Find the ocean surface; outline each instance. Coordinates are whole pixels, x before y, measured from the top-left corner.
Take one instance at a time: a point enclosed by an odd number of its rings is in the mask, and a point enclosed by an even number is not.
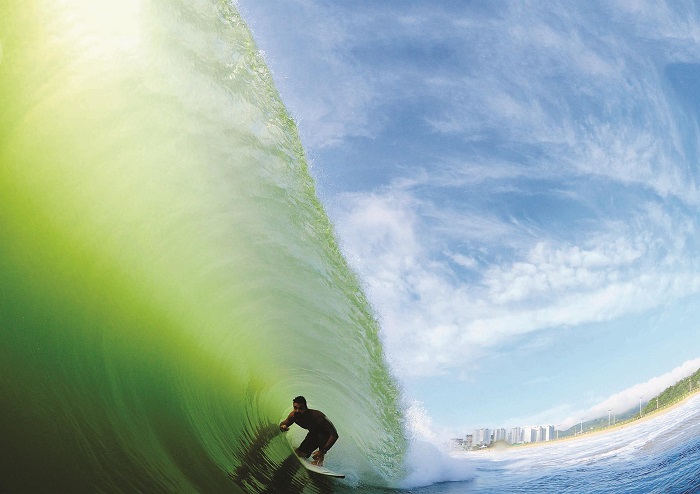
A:
[[[557,441],[535,447],[514,447],[455,455],[453,467],[457,473],[459,461],[473,470],[473,477],[463,482],[446,483],[409,491],[415,493],[521,493],[687,493],[700,492],[700,395],[696,395],[680,407],[610,432],[588,436],[584,435],[578,439]]]
[[[501,492],[694,492],[699,469],[698,399],[656,421],[597,438],[544,447],[454,456],[408,435],[399,386],[387,366],[376,320],[355,274],[348,268],[315,190],[297,130],[278,95],[269,72],[233,2],[203,0],[0,0],[0,492],[287,493],[378,492],[421,493]],[[342,436],[326,462],[329,467],[348,474],[344,481],[309,476],[292,455],[289,441],[275,425],[291,410],[291,398],[300,394],[331,417]]]

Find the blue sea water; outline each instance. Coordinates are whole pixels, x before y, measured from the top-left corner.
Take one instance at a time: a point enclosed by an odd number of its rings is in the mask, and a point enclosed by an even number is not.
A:
[[[464,470],[472,469],[472,477],[463,481],[438,483],[422,488],[410,489],[406,491],[415,494],[502,493],[685,493],[700,492],[700,395],[696,395],[678,408],[611,432],[530,447],[516,447],[458,454],[453,457],[452,474],[458,475],[460,461]]]

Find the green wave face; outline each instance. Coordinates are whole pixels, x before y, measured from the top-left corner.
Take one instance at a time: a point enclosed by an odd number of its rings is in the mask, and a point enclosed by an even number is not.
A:
[[[231,4],[216,1],[114,0],[0,0],[0,402],[0,491],[120,492],[272,492],[281,485],[289,492],[318,492],[331,488],[307,477],[289,458],[290,446],[275,427],[297,394],[305,394],[311,407],[323,410],[339,429],[340,439],[329,456],[328,465],[348,472],[351,484],[392,484],[401,474],[405,446],[397,389],[384,363],[377,324],[356,279],[338,250],[329,221],[317,199],[294,122],[289,118],[248,30]]]

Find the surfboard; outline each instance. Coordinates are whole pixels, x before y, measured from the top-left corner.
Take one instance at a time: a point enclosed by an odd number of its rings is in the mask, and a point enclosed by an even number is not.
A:
[[[345,474],[335,472],[323,466],[314,465],[308,460],[297,455],[295,449],[289,441],[287,442],[292,450],[293,455],[297,458],[305,469],[310,472],[317,474],[324,475],[337,478],[345,478]]]
[[[309,471],[314,473],[328,476],[338,478],[345,478],[345,475],[340,473],[335,472],[323,466],[314,465],[306,459],[301,458],[297,456],[303,466]]]
[[[293,454],[301,463],[306,470],[315,474],[323,475],[338,478],[345,478],[345,474],[335,472],[325,467],[314,465],[307,459],[299,457],[296,453],[295,448],[292,444],[294,442],[298,444],[301,440],[300,437],[303,438],[303,434],[308,431],[298,428],[297,432],[289,430],[283,434],[286,434],[287,443],[291,449]],[[286,415],[280,420],[282,421],[289,415]],[[289,408],[286,412],[289,413]]]

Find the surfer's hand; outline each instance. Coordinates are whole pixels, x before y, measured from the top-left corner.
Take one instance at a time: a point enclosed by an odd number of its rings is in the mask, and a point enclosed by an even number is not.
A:
[[[287,425],[282,423],[279,427],[282,432],[284,432],[288,431],[288,427]]]
[[[313,459],[312,464],[314,465],[321,466],[323,465],[324,457],[324,453],[319,450],[320,451],[317,451],[312,455]]]

